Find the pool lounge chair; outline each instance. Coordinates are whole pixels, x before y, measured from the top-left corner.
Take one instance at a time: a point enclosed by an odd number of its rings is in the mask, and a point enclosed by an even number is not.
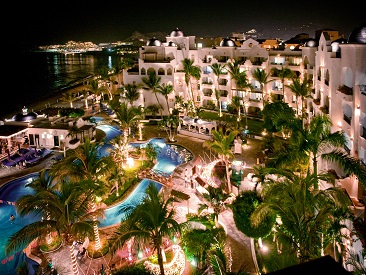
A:
[[[26,158],[25,163],[28,164],[32,164],[38,162],[42,157],[35,154],[31,155],[30,155]]]
[[[1,163],[3,167],[11,167],[16,166],[16,162],[12,160],[6,159],[4,159]]]
[[[45,148],[40,148],[42,149],[37,150],[37,154],[41,157],[43,158],[44,157],[52,153],[52,150],[49,150]]]

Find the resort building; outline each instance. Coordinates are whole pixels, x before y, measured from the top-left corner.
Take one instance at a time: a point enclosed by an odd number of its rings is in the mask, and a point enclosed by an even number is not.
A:
[[[285,41],[278,44],[269,46],[251,38],[245,40],[238,46],[235,40],[228,38],[222,38],[219,44],[208,47],[201,47],[202,43],[196,43],[195,36],[185,36],[181,30],[175,28],[163,43],[155,38],[150,39],[145,46],[140,48],[138,61],[133,68],[123,71],[124,84],[142,84],[140,91],[140,97],[134,105],[145,107],[158,103],[156,95],[160,102],[165,102],[163,96],[157,93],[153,94],[149,88],[143,86],[142,78],[148,78],[149,72],[155,72],[161,79],[160,84],[172,84],[175,91],[169,95],[169,108],[162,104],[164,115],[168,115],[174,106],[175,96],[180,96],[186,101],[190,99],[190,90],[193,95],[193,99],[196,106],[208,108],[219,104],[221,110],[225,111],[235,95],[240,97],[243,114],[253,117],[259,116],[259,112],[263,107],[264,100],[282,100],[287,103],[300,114],[301,110],[297,111],[297,106],[301,106],[302,102],[286,85],[291,85],[291,79],[283,79],[271,73],[269,82],[262,85],[252,76],[257,67],[269,75],[274,67],[281,71],[284,67],[290,69],[299,77],[310,81],[312,86],[311,96],[305,103],[308,121],[313,116],[320,113],[325,113],[329,115],[333,123],[332,131],[343,130],[348,140],[346,149],[350,156],[360,159],[362,163],[366,165],[366,26],[362,25],[355,28],[346,40],[334,30],[320,30],[316,32],[317,38],[310,38],[305,34],[298,35],[296,39],[290,39],[288,46]],[[239,90],[226,67],[220,75],[215,75],[211,65],[216,64],[225,65],[235,60],[240,62],[240,71],[245,71],[252,88]],[[319,170],[325,170],[334,169],[342,180],[338,183],[346,188],[351,197],[362,199],[366,194],[356,178],[350,178],[335,167],[319,160]],[[191,78],[191,82],[187,88],[182,60],[186,58],[190,59],[202,71],[199,79]],[[219,91],[219,97],[215,96],[215,90]]]

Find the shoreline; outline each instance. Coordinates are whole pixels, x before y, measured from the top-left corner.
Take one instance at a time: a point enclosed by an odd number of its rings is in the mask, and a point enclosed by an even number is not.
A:
[[[61,99],[63,94],[68,91],[81,92],[89,86],[89,80],[95,76],[91,75],[86,77],[71,84],[60,88],[60,89],[53,91],[52,94],[45,96],[37,101],[29,103],[24,105],[28,110],[28,112],[35,112],[40,115],[42,111],[48,107],[56,106],[59,104],[70,104],[67,102],[63,102]],[[22,112],[21,108],[20,110],[15,110],[11,113],[5,114],[0,117],[0,122],[11,118],[17,114]]]

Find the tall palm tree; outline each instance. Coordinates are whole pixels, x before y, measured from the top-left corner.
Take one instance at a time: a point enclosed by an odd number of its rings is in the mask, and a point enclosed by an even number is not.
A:
[[[158,128],[166,131],[166,134],[167,132],[169,142],[176,142],[175,137],[177,133],[180,122],[179,116],[175,114],[164,117],[163,118],[163,119],[158,122]]]
[[[237,116],[237,121],[240,121],[241,119],[241,103],[240,105],[241,98],[238,96],[233,96],[232,99],[231,104],[235,109],[237,113],[238,117]]]
[[[35,189],[34,194],[30,194],[20,197],[16,203],[17,212],[22,216],[33,214],[37,214],[41,219],[25,226],[21,229],[10,236],[6,245],[6,253],[11,253],[28,245],[36,238],[46,236],[51,232],[57,232],[64,242],[70,249],[70,261],[74,275],[79,274],[74,250],[73,241],[82,238],[93,236],[93,216],[103,217],[103,210],[90,211],[88,206],[92,196],[92,192],[86,192],[80,185],[66,181],[60,185],[60,189]]]
[[[312,97],[310,93],[311,89],[310,84],[305,78],[302,82],[300,78],[292,78],[292,83],[289,85],[284,85],[287,87],[294,93],[296,97],[296,101],[297,115],[299,115],[300,114],[298,104],[298,100],[300,97],[301,101],[301,118],[304,120],[306,116],[305,109],[305,100],[306,98],[310,98]]]
[[[73,108],[73,101],[74,103],[77,99],[77,98],[76,94],[72,91],[68,91],[64,93],[63,93],[61,98],[60,99],[61,101],[66,102],[70,104],[70,108]]]
[[[253,77],[260,83],[260,87],[262,92],[265,96],[263,97],[265,102],[268,101],[268,97],[266,91],[264,91],[265,86],[266,84],[271,82],[275,80],[273,79],[269,79],[270,77],[270,73],[266,73],[265,70],[264,70],[260,68],[256,68],[253,73]]]
[[[137,121],[141,119],[141,115],[142,113],[141,108],[135,107],[134,106],[128,107],[128,104],[125,102],[120,103],[119,101],[115,100],[112,101],[110,101],[110,105],[111,109],[115,112],[116,118],[117,119],[125,137],[126,137],[127,140],[130,134],[131,130],[131,126]]]
[[[301,155],[301,152],[305,153],[311,161],[313,173],[318,174],[318,160],[320,156],[331,151],[335,148],[342,148],[345,144],[346,140],[344,135],[342,132],[338,132],[331,133],[331,129],[332,123],[328,115],[320,114],[313,117],[308,125],[302,128],[302,123],[293,123],[288,127],[292,127],[291,144],[291,148],[294,153],[300,153],[299,156]]]
[[[105,143],[99,142],[92,142],[88,139],[85,139],[83,144],[72,150],[69,150],[67,156],[53,166],[51,171],[52,175],[59,179],[63,179],[64,178],[69,179],[73,182],[84,181],[90,185],[84,185],[85,190],[92,191],[93,198],[89,206],[91,210],[95,210],[97,207],[97,197],[102,197],[107,191],[104,187],[103,181],[105,181],[115,164],[110,156],[105,156],[101,155],[101,146]],[[96,251],[101,248],[97,218],[98,217],[94,217],[94,223],[95,245]]]
[[[167,109],[168,114],[170,114],[169,103],[168,96],[174,91],[174,87],[170,84],[167,84],[163,83],[163,84],[158,86],[157,88],[157,92],[163,95],[165,99],[166,103]]]
[[[141,85],[132,84],[128,84],[124,86],[125,91],[124,96],[130,105],[131,106],[133,106],[134,101],[136,101],[140,96],[139,87],[140,89]]]
[[[232,131],[228,133],[230,134],[225,134],[222,129],[217,130],[219,131],[213,130],[212,132],[213,140],[208,140],[203,143],[203,146],[207,147],[213,150],[214,152],[218,154],[220,158],[224,161],[226,170],[227,186],[225,187],[225,191],[227,191],[231,194],[231,183],[229,169],[229,163],[230,159],[234,157],[234,154],[232,150],[232,145],[234,140],[238,133],[238,131]]]
[[[89,86],[88,84],[89,90],[95,97],[100,97],[102,99],[104,97],[104,93],[106,90],[105,91],[105,86],[99,86],[99,80],[97,79],[93,79],[89,81]]]
[[[123,73],[120,72],[123,70],[125,70],[130,68],[134,65],[135,61],[131,58],[127,57],[125,57],[117,63],[117,64],[114,69],[114,74],[118,75],[117,76],[118,82],[119,83],[123,85],[124,84]],[[119,77],[121,76],[121,81],[119,81]]]
[[[161,80],[161,77],[157,75],[155,71],[151,71],[148,73],[148,77],[143,77],[142,80],[146,87],[150,89],[155,96],[157,101],[157,103],[160,107],[161,105],[157,94],[158,92],[158,88],[160,84]],[[162,109],[161,111],[161,117],[162,115]]]
[[[221,109],[220,97],[219,82],[219,76],[225,72],[226,64],[215,63],[211,65],[212,70],[215,76],[215,95],[217,102],[217,107],[219,110],[219,114],[220,118],[222,116]]]
[[[188,58],[184,58],[182,61],[185,75],[185,82],[188,89],[188,93],[190,98],[194,104],[195,99],[194,97],[194,93],[192,85],[192,78],[199,80],[201,76],[201,70],[199,66],[192,65],[194,64],[194,61]]]
[[[123,167],[124,163],[128,158],[129,154],[129,148],[130,146],[128,140],[123,137],[119,136],[117,136],[109,142],[112,146],[113,147],[109,149],[110,155],[113,159],[117,165],[122,170],[124,166]]]
[[[224,192],[223,191],[222,187],[218,187],[218,188],[210,186],[209,185],[207,189],[208,193],[203,193],[203,197],[207,203],[199,204],[198,213],[199,214],[204,210],[211,208],[212,208],[213,212],[213,220],[215,221],[215,225],[218,226],[218,217],[221,212],[225,210],[225,200],[229,198],[229,194]]]
[[[291,244],[293,254],[297,254],[300,262],[302,262],[317,258],[321,256],[322,242],[321,235],[324,234],[329,224],[329,220],[333,219],[332,213],[337,209],[342,209],[347,212],[348,207],[347,198],[342,190],[336,187],[332,187],[325,190],[321,190],[313,189],[320,179],[330,182],[333,179],[327,174],[314,174],[308,173],[305,177],[288,171],[284,171],[281,176],[285,177],[272,184],[266,185],[262,191],[262,195],[264,200],[255,210],[251,216],[251,222],[257,226],[268,213],[274,213],[280,217],[281,221],[280,225],[276,228],[278,241]]]
[[[113,97],[112,92],[112,87],[110,87],[110,78],[113,73],[114,69],[113,69],[106,67],[101,67],[98,72],[101,80],[102,81],[100,89],[101,87],[103,90],[103,92],[107,92],[109,100],[112,100]],[[104,97],[101,98],[104,100]]]
[[[88,103],[89,91],[87,89],[83,89],[82,92],[82,93],[84,100],[85,108],[87,109],[89,108]]]
[[[273,67],[271,70],[272,75],[276,77],[279,77],[281,81],[282,85],[282,94],[284,97],[285,93],[284,91],[285,89],[285,79],[290,79],[294,77],[294,71],[288,68],[286,68],[282,66],[282,68],[280,69]]]
[[[179,224],[175,219],[175,210],[173,204],[177,200],[173,195],[165,200],[162,194],[159,194],[157,187],[152,183],[150,183],[145,192],[145,196],[139,204],[135,205],[127,205],[119,210],[126,214],[126,216],[112,238],[112,244],[111,249],[114,253],[118,249],[123,248],[127,241],[133,239],[133,242],[141,246],[150,244],[153,246],[153,250],[157,252],[159,266],[161,275],[165,275],[163,263],[163,238],[167,237],[172,238],[177,233],[181,234],[181,229]]]

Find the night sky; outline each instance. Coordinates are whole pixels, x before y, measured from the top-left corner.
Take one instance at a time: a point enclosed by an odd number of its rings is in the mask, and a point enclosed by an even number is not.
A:
[[[85,42],[89,41],[97,43],[122,41],[136,31],[147,33],[159,31],[169,34],[176,28],[181,29],[185,36],[191,35],[196,37],[207,36],[218,36],[225,37],[230,36],[232,32],[245,32],[251,29],[256,29],[262,38],[278,38],[287,39],[299,33],[308,33],[311,37],[315,37],[315,30],[326,28],[338,30],[347,38],[352,30],[366,20],[365,11],[361,5],[362,1],[344,1],[341,5],[322,0],[314,1],[245,1],[241,0],[216,2],[210,1],[126,1],[120,0],[119,2],[107,1],[91,1],[80,3],[80,1],[50,1],[43,3],[36,1],[25,1],[24,5],[20,1],[13,2],[14,7],[9,9],[11,13],[11,20],[6,24],[6,28],[10,30],[10,42],[26,46],[33,46],[57,44],[63,44],[70,40]]]

